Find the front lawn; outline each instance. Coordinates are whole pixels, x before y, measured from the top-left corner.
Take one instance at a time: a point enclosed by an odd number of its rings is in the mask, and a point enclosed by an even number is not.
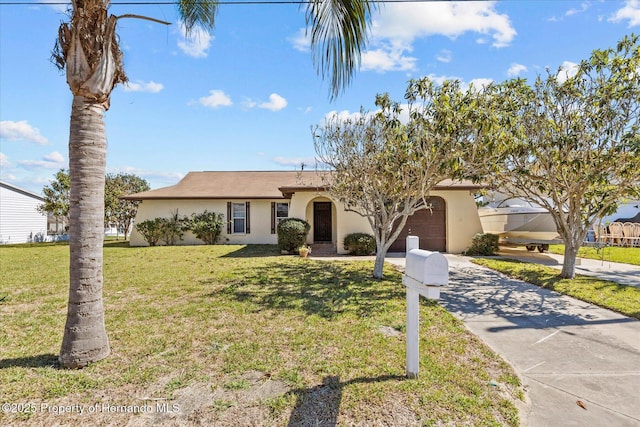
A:
[[[124,242],[106,243],[104,301],[112,354],[106,359],[79,371],[58,370],[56,358],[62,338],[68,288],[68,245],[25,245],[0,248],[0,395],[3,402],[0,425],[13,425],[20,421],[34,425],[150,425],[159,423],[227,426],[250,425],[513,425],[519,424],[515,402],[524,395],[515,372],[438,304],[422,302],[420,378],[405,380],[405,295],[400,273],[389,267],[382,282],[371,279],[372,261],[335,262],[280,255],[273,246],[199,246],[128,248]]]
[[[476,258],[473,262],[501,272],[511,277],[565,294],[573,297],[620,313],[630,317],[640,319],[640,288],[624,285],[590,276],[576,275],[574,279],[562,279],[558,276],[559,270],[547,266],[508,259]]]

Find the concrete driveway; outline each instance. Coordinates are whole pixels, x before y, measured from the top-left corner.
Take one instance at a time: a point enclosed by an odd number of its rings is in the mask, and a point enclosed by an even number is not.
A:
[[[464,321],[467,327],[510,363],[520,375],[528,391],[531,407],[523,424],[530,426],[640,426],[640,321],[635,320],[521,281],[510,279],[496,272],[473,264],[466,257],[447,255],[450,265],[450,284],[441,292],[441,303],[454,315]]]

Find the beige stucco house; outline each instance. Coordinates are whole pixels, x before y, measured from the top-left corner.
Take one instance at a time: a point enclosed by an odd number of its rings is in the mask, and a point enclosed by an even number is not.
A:
[[[308,238],[308,244],[333,244],[338,253],[344,253],[343,239],[347,234],[358,232],[372,233],[367,220],[355,213],[346,211],[342,204],[329,196],[321,178],[316,171],[301,172],[289,171],[215,171],[211,172],[189,172],[177,185],[125,196],[126,200],[141,200],[136,217],[136,223],[159,217],[168,217],[177,210],[181,216],[210,211],[221,213],[225,216],[226,224],[219,243],[240,244],[277,244],[276,224],[283,218],[290,217],[303,218],[312,225]],[[405,239],[408,234],[420,236],[420,248],[458,254],[468,248],[474,235],[482,231],[473,195],[481,186],[465,182],[444,181],[437,186],[430,193],[431,210],[422,210],[410,217],[399,239],[395,242],[390,251],[401,252],[405,251]],[[147,242],[135,228],[131,235],[131,246],[146,246]],[[181,244],[202,244],[190,233],[186,233]]]

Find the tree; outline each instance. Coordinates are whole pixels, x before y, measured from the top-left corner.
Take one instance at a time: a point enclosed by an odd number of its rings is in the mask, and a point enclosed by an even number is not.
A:
[[[567,78],[562,69],[555,75],[547,71],[546,78],[538,77],[531,88],[522,80],[510,81],[492,88],[491,101],[501,113],[494,122],[495,127],[485,126],[487,137],[485,165],[492,165],[485,173],[490,174],[492,182],[499,191],[543,206],[551,213],[565,245],[564,263],[560,276],[564,278],[574,278],[577,252],[589,230],[597,219],[614,212],[619,202],[625,198],[637,195],[640,188],[640,139],[638,119],[640,111],[640,47],[637,36],[622,38],[615,49],[594,50],[589,59],[581,62],[575,75]]]
[[[138,206],[141,201],[125,200],[120,197],[126,195],[151,190],[146,180],[134,174],[120,173],[118,174],[107,174],[105,181],[105,206],[104,219],[105,225],[114,224],[119,228],[124,229],[124,239],[126,239],[132,223],[136,215]]]
[[[108,339],[104,325],[104,310],[102,302],[102,253],[104,206],[104,187],[106,167],[106,136],[103,115],[109,109],[111,93],[115,86],[126,81],[116,30],[117,21],[122,18],[141,17],[130,15],[109,15],[110,0],[71,0],[70,23],[64,23],[60,26],[52,57],[55,64],[62,70],[66,70],[67,82],[73,96],[71,111],[69,146],[69,165],[71,188],[70,201],[70,282],[67,319],[59,358],[62,368],[80,368],[106,357],[110,351]],[[360,57],[360,48],[364,46],[373,2],[366,0],[339,0],[328,2],[315,0],[307,4],[306,20],[310,30],[314,62],[323,77],[329,76],[331,83],[331,97],[335,96],[347,86]],[[218,5],[217,0],[177,0],[178,12],[189,35],[195,27],[213,30]]]
[[[56,219],[56,222],[61,220],[63,231],[65,228],[65,224],[68,224],[70,189],[70,181],[69,172],[61,168],[55,175],[55,179],[50,185],[43,187],[44,203],[38,206],[38,211],[42,213],[53,215]]]
[[[344,204],[346,210],[354,212],[367,219],[373,232],[377,246],[373,277],[382,278],[385,255],[404,227],[409,216],[420,210],[429,208],[426,200],[431,189],[442,180],[456,176],[460,169],[461,151],[473,143],[475,136],[469,117],[475,106],[475,91],[462,91],[458,82],[446,81],[440,86],[426,78],[410,82],[406,93],[408,118],[399,104],[391,101],[387,95],[378,95],[375,105],[381,109],[373,114],[363,111],[356,117],[344,120],[337,116],[329,117],[322,126],[316,127],[314,134],[315,149],[319,160],[332,170],[327,182],[330,195]]]

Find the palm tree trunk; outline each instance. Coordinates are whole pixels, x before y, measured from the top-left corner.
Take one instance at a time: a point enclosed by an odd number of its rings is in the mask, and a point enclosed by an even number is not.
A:
[[[104,322],[104,310],[102,300],[103,274],[102,269],[104,231],[103,227],[104,193],[106,162],[106,135],[103,115],[106,110],[103,104],[92,102],[85,97],[76,95],[73,101],[70,128],[69,151],[69,163],[71,184],[70,205],[70,282],[67,317],[59,360],[63,368],[80,368],[104,358],[110,353],[109,343]]]

